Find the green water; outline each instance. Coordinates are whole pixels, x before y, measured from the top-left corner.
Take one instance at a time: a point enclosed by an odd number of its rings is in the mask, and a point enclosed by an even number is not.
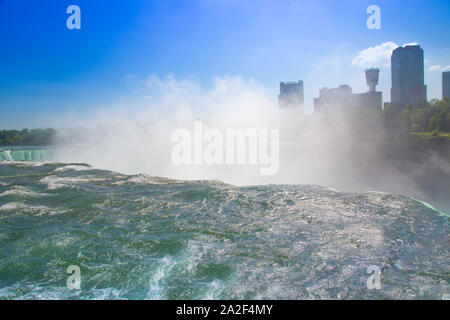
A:
[[[0,147],[0,161],[32,161],[37,162],[48,161],[54,157],[54,150],[50,148],[40,147],[28,147],[25,149],[21,147]]]
[[[131,176],[93,168],[87,165],[44,162],[20,162],[16,157],[49,157],[49,150],[23,153],[11,151],[16,161],[0,161],[0,298],[7,299],[323,299],[443,299],[450,293],[449,218],[411,198],[380,193],[342,193],[319,187],[270,185],[266,186],[238,187],[215,181],[178,181],[144,175]],[[369,290],[367,286],[367,267],[372,265],[381,267],[381,290]],[[80,267],[80,290],[67,288],[67,269],[71,264]]]

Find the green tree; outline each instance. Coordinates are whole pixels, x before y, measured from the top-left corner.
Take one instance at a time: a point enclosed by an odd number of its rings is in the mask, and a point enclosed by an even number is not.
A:
[[[428,128],[429,131],[439,131],[439,114],[434,114],[429,121]]]
[[[404,109],[401,114],[400,119],[401,126],[409,131],[411,128],[412,123],[411,122],[411,111],[408,109]]]

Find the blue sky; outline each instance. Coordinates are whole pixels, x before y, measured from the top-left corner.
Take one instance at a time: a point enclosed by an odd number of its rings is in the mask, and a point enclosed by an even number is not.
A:
[[[441,98],[441,71],[450,68],[450,0],[390,0],[386,1],[322,0],[192,0],[188,1],[154,0],[70,0],[48,0],[40,1],[18,0],[0,0],[0,128],[38,127],[52,124],[45,121],[50,115],[83,111],[120,100],[125,96],[136,95],[136,100],[146,95],[131,88],[129,78],[144,79],[150,75],[164,77],[170,74],[179,79],[194,79],[206,88],[212,86],[215,76],[239,76],[250,78],[272,90],[275,104],[279,81],[303,80],[305,85],[305,103],[307,112],[312,112],[312,101],[322,86],[334,87],[343,83],[351,85],[355,93],[367,91],[363,65],[352,63],[363,50],[372,47],[376,49],[365,53],[378,55],[367,59],[377,67],[381,66],[380,87],[384,101],[389,101],[390,67],[382,67],[387,42],[399,45],[416,42],[425,50],[425,80],[428,87],[428,98]],[[68,30],[66,26],[67,6],[75,4],[81,8],[81,30]],[[381,30],[370,30],[366,27],[367,7],[374,4],[381,8]]]

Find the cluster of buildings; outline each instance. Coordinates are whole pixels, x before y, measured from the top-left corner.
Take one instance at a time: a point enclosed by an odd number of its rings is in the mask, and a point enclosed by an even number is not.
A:
[[[408,104],[419,104],[427,101],[427,88],[424,82],[424,53],[422,48],[418,45],[408,45],[403,47],[399,47],[394,50],[391,57],[391,77],[392,81],[391,96],[391,102],[385,103],[385,107],[390,106],[394,108],[402,109]],[[375,90],[378,83],[380,69],[372,68],[365,71],[366,79],[369,90],[364,93],[353,93],[352,88],[348,85],[341,85],[336,88],[322,88],[319,92],[319,97],[314,99],[314,112],[321,113],[338,112],[351,109],[365,109],[380,110],[383,108],[382,99],[382,92]],[[278,103],[280,108],[294,108],[298,110],[303,114],[304,108],[303,81],[296,82],[280,82],[280,93],[278,97]],[[450,72],[443,72],[442,77],[442,94],[443,98],[450,98]]]
[[[323,112],[340,111],[344,109],[352,109],[367,108],[375,110],[382,108],[382,92],[376,91],[376,86],[378,85],[379,73],[379,69],[372,68],[365,71],[366,79],[369,90],[365,93],[353,93],[352,88],[348,85],[341,85],[337,88],[322,88],[319,92],[319,98],[314,98],[314,112]]]

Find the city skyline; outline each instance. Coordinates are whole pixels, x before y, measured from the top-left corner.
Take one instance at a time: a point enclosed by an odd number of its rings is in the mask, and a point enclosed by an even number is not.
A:
[[[428,88],[428,100],[442,97],[442,71],[450,70],[450,44],[441,42],[450,29],[445,22],[450,12],[450,4],[445,1],[414,1],[414,7],[382,0],[375,3],[381,9],[381,30],[369,30],[365,23],[370,15],[365,12],[373,1],[344,1],[337,3],[330,1],[287,1],[282,3],[267,1],[249,1],[244,4],[234,1],[195,1],[188,6],[174,2],[146,1],[142,0],[129,3],[75,1],[81,8],[81,30],[67,30],[66,25],[66,8],[73,3],[68,1],[31,3],[5,0],[0,5],[0,35],[5,49],[0,52],[0,96],[2,115],[0,126],[7,128],[40,127],[60,123],[55,120],[57,115],[87,112],[100,106],[135,104],[145,106],[151,94],[141,88],[150,76],[165,79],[168,75],[179,81],[190,81],[206,89],[212,88],[216,77],[239,77],[259,84],[268,91],[276,106],[279,81],[304,80],[304,105],[306,114],[313,113],[313,99],[322,87],[335,87],[347,83],[356,92],[366,92],[364,70],[371,67],[380,68],[379,91],[383,92],[383,102],[390,101],[390,53],[398,46],[410,43],[419,43],[425,52],[425,83]],[[421,19],[421,24],[413,23]]]

